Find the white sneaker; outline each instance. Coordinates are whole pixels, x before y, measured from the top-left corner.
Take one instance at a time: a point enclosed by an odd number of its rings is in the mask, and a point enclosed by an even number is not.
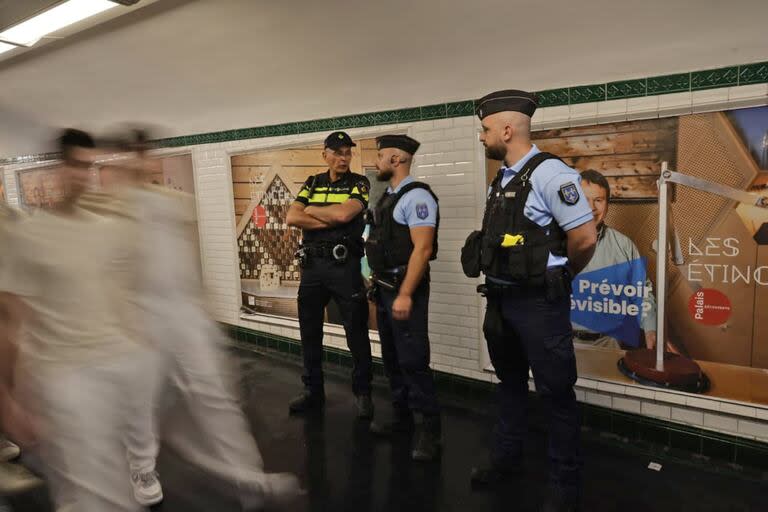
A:
[[[0,436],[0,462],[8,462],[17,458],[20,456],[20,448],[15,444],[4,437]]]
[[[163,500],[163,494],[162,487],[158,479],[158,473],[154,470],[149,472],[133,473],[131,476],[131,482],[133,487],[135,500],[141,505],[146,506],[150,506],[159,503]]]
[[[20,465],[4,462],[0,464],[0,495],[11,495],[23,493],[42,485],[43,481],[32,474],[24,467]]]

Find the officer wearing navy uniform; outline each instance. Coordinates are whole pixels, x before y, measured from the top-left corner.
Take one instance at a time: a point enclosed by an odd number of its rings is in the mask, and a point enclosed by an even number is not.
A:
[[[350,171],[352,148],[357,146],[346,132],[333,132],[325,139],[323,157],[328,166],[327,171],[308,178],[288,211],[286,220],[289,225],[302,229],[302,242],[298,255],[302,270],[298,299],[298,309],[304,365],[303,381],[305,388],[302,394],[290,402],[289,410],[293,415],[321,409],[325,401],[322,361],[322,345],[325,308],[332,298],[338,305],[353,361],[352,378],[358,418],[371,418],[374,412],[371,397],[372,366],[370,341],[368,331],[368,305],[361,270],[361,260],[364,250],[363,235],[370,183],[366,177]]]
[[[531,118],[537,106],[536,95],[519,90],[506,90],[489,94],[478,101],[476,112],[483,124],[480,136],[488,158],[505,162],[490,186],[481,230],[470,235],[462,252],[462,262],[466,275],[475,277],[484,272],[487,281],[478,288],[488,302],[483,328],[491,360],[499,380],[499,414],[489,467],[473,469],[472,482],[474,488],[504,484],[520,472],[526,428],[526,408],[529,367],[532,371],[537,392],[549,416],[549,490],[543,510],[548,511],[577,511],[581,484],[580,419],[574,388],[577,376],[570,316],[571,279],[587,265],[595,249],[596,231],[592,214],[580,185],[579,174],[552,154],[540,152],[530,141]]]
[[[429,261],[436,258],[439,221],[438,199],[427,184],[416,181],[409,175],[414,155],[420,146],[419,142],[405,135],[385,135],[377,138],[377,180],[390,182],[390,186],[369,214],[370,232],[366,244],[368,262],[372,270],[373,295],[377,308],[377,319],[384,365],[390,384],[395,419],[389,424],[371,423],[373,433],[412,432],[415,420],[416,431],[413,443],[412,456],[413,460],[428,461],[436,459],[441,453],[441,432],[440,411],[430,367],[430,349],[428,333],[428,307],[430,290]]]

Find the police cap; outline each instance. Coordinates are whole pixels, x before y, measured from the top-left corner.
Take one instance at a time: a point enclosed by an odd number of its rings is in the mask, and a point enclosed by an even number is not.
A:
[[[520,112],[530,117],[532,117],[538,105],[537,97],[535,94],[519,90],[503,90],[491,93],[483,97],[477,101],[476,113],[481,120],[488,116],[499,112],[508,111]]]
[[[336,150],[342,147],[355,147],[356,145],[351,138],[346,132],[341,131],[337,131],[332,133],[325,139],[324,144],[325,148]]]
[[[376,138],[377,145],[377,149],[394,148],[402,150],[411,155],[414,155],[420,146],[420,143],[414,139],[406,135],[383,135]]]

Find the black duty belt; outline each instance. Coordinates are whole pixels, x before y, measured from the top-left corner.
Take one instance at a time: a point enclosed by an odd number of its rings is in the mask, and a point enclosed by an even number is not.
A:
[[[406,267],[402,267],[387,271],[374,271],[371,277],[371,280],[378,285],[386,289],[395,290],[399,289],[399,287],[405,275]]]
[[[595,341],[605,336],[604,334],[590,331],[578,330],[574,330],[572,335],[576,338],[587,341]]]
[[[343,241],[338,242],[318,243],[306,244],[302,245],[301,248],[307,256],[341,261],[346,260],[349,254],[349,247],[347,243]]]

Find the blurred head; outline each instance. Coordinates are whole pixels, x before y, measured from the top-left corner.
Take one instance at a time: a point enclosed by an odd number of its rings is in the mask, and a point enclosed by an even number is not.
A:
[[[349,170],[351,161],[353,156],[352,149],[356,145],[346,132],[332,132],[325,140],[322,156],[328,167],[333,173],[341,174],[345,173]]]
[[[94,164],[98,153],[93,139],[89,134],[83,131],[70,128],[64,130],[58,139],[58,143],[64,165],[62,172],[66,199],[75,199],[86,190],[90,180],[91,169]]]
[[[594,220],[598,227],[602,226],[606,215],[610,198],[610,188],[606,179],[600,172],[593,170],[587,170],[581,173],[581,185],[593,214]]]
[[[146,130],[133,128],[126,131],[122,130],[116,135],[100,140],[98,145],[105,152],[118,157],[111,161],[99,166],[102,187],[108,189],[115,187],[136,185],[140,183],[143,175],[147,170],[149,159],[148,151],[153,148]]]

